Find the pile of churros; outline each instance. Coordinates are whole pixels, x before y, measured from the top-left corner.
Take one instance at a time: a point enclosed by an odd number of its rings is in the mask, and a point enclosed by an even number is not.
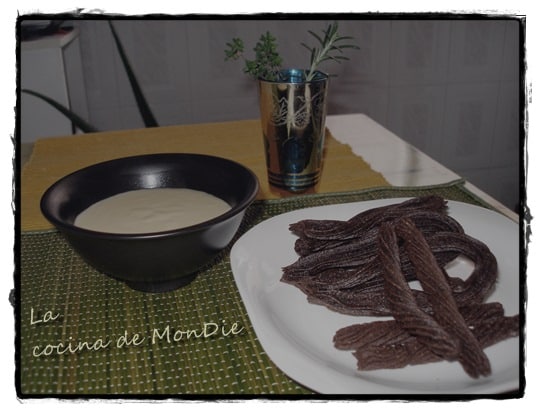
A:
[[[352,325],[338,330],[334,337],[334,347],[344,350],[352,350],[359,370],[388,369],[439,361],[458,361],[469,376],[476,378],[492,374],[490,363],[483,349],[498,342],[519,335],[519,316],[506,316],[500,302],[484,302],[494,288],[498,275],[496,258],[484,243],[466,234],[460,223],[448,215],[446,201],[440,196],[424,196],[361,212],[347,221],[333,220],[303,220],[290,225],[290,229],[298,238],[294,245],[299,257],[293,264],[283,268],[282,281],[297,287],[305,293],[310,303],[323,305],[332,310],[349,315],[384,317],[393,317]],[[460,256],[470,260],[474,267],[467,279],[451,277],[444,268]],[[413,280],[421,287],[410,287]]]

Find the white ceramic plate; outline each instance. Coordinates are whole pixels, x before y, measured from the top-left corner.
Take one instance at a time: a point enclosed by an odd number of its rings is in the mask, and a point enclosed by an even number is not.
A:
[[[406,367],[402,369],[359,372],[351,351],[337,350],[331,340],[338,329],[351,324],[376,320],[371,317],[357,317],[339,314],[317,305],[309,304],[304,294],[294,286],[280,282],[283,267],[294,262],[298,257],[293,248],[297,237],[288,231],[289,224],[306,218],[345,220],[364,210],[402,201],[405,199],[387,199],[301,209],[268,219],[253,228],[237,241],[231,251],[231,264],[235,279],[256,333],[265,351],[276,365],[293,380],[321,394],[492,394],[517,389],[519,385],[519,338],[512,338],[485,349],[492,366],[492,376],[478,379],[469,378],[458,363],[443,362]],[[519,313],[519,234],[518,225],[500,214],[468,204],[448,201],[450,214],[461,223],[467,233],[488,245],[497,258],[499,266],[499,277],[495,291],[488,300],[502,302],[507,316]],[[467,262],[461,261],[448,271],[453,275],[465,276],[471,272]]]

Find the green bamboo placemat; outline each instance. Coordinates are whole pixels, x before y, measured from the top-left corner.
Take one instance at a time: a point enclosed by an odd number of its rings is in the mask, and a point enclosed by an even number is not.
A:
[[[187,287],[169,293],[151,294],[138,292],[97,272],[85,263],[56,231],[22,233],[20,241],[19,330],[17,389],[21,397],[46,396],[167,396],[232,395],[236,396],[311,395],[310,391],[281,372],[263,350],[251,325],[231,272],[228,249]],[[437,194],[449,199],[487,206],[465,188],[461,180],[444,185],[415,188],[382,188],[335,194],[297,196],[281,200],[256,201],[248,210],[237,236],[265,219],[298,208],[365,200]]]

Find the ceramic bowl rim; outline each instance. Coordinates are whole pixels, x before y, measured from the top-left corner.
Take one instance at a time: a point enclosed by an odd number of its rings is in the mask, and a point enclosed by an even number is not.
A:
[[[180,236],[196,232],[203,231],[228,220],[244,211],[255,199],[258,193],[260,186],[258,179],[253,171],[236,161],[221,157],[211,155],[192,153],[172,153],[168,152],[120,157],[92,164],[65,175],[49,186],[42,196],[40,202],[40,208],[43,215],[56,227],[61,230],[75,234],[96,238],[118,240],[146,240],[160,238]],[[163,157],[163,156],[194,157],[202,159],[227,163],[245,172],[252,183],[251,187],[242,198],[239,203],[226,212],[211,219],[192,225],[186,227],[154,232],[140,233],[114,233],[92,230],[76,226],[63,220],[58,218],[50,212],[47,206],[47,200],[57,188],[67,180],[79,174],[82,174],[92,169],[103,167],[116,162]]]

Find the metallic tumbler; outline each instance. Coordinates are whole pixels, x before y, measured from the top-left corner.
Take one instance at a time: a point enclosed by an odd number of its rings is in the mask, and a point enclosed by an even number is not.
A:
[[[309,83],[304,80],[304,70],[291,69],[282,71],[280,81],[258,80],[261,118],[269,183],[273,186],[293,192],[302,192],[316,185],[319,180],[322,168],[326,113],[326,101],[328,81],[328,75],[318,71]]]

